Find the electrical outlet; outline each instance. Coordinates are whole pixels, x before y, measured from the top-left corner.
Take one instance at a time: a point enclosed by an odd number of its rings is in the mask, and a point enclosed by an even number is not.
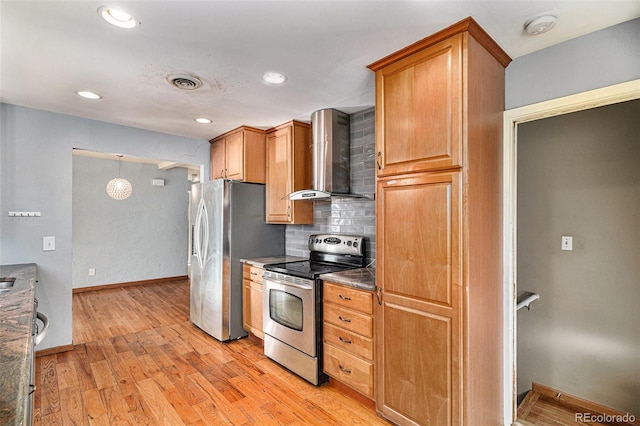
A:
[[[94,268],[89,268],[89,276],[95,276],[96,274],[96,269]]]
[[[570,236],[562,236],[561,242],[561,246],[562,250],[568,251],[572,251],[572,237]]]

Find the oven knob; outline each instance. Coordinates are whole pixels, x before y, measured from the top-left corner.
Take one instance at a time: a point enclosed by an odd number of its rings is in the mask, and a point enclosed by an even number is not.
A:
[[[351,246],[352,245],[352,241],[347,241],[347,246]],[[356,244],[358,243],[353,243]]]
[[[353,242],[353,247],[356,248],[358,247],[358,242]]]

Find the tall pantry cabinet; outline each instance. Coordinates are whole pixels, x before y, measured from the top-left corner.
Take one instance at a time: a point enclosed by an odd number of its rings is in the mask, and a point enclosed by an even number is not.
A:
[[[511,59],[474,20],[469,18],[369,65],[376,78],[377,217],[377,283],[380,292],[376,308],[376,405],[381,414],[399,424],[444,425],[501,425],[503,416],[502,391],[502,178],[502,113],[504,109],[504,69]]]

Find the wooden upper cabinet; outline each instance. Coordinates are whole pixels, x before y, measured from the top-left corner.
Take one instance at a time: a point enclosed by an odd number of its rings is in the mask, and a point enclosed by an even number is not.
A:
[[[294,191],[311,188],[311,182],[310,169],[311,165],[310,150],[311,137],[309,124],[296,121],[291,121],[267,131],[266,190],[266,223],[295,224],[313,224],[313,201],[292,201],[287,198],[288,194]]]
[[[443,169],[461,166],[463,162],[463,143],[465,119],[465,104],[467,97],[465,80],[468,62],[467,49],[468,33],[449,29],[430,37],[369,65],[376,74],[376,140],[377,176],[383,176]],[[471,20],[465,20],[458,27],[474,33],[485,33]],[[500,56],[499,60],[508,63],[507,55],[498,48],[494,51]]]
[[[242,126],[211,140],[211,179],[224,178],[234,180],[264,184],[266,180],[265,163],[266,141],[266,132],[263,130]]]
[[[380,127],[377,142],[377,158],[379,170],[380,176],[441,168],[446,168],[459,165],[461,160],[461,121],[460,106],[462,90],[461,77],[461,43],[462,35],[458,35],[421,51],[415,55],[392,64],[376,72],[377,100]]]
[[[234,133],[225,138],[226,144],[226,178],[233,180],[245,180],[245,138],[253,136],[250,131],[246,131]],[[262,145],[262,150],[254,158],[255,152],[249,152],[246,156],[251,158],[249,161],[250,163],[257,158],[261,158],[264,172],[264,165],[265,157],[264,151],[265,135],[263,132],[260,136]],[[261,176],[256,176],[255,180],[260,183],[264,183],[264,173],[261,173]],[[251,176],[255,171],[250,168],[246,172]],[[251,145],[250,142],[246,144]]]
[[[211,178],[212,180],[222,178],[224,178],[225,174],[226,164],[226,146],[224,138],[223,139],[211,141],[210,152],[211,157],[210,162]]]

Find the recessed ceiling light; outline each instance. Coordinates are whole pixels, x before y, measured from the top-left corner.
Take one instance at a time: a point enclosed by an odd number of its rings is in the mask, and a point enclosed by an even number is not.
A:
[[[279,85],[283,84],[287,81],[287,77],[283,74],[278,72],[268,71],[270,72],[265,72],[262,77],[263,82],[264,82],[271,85]]]
[[[524,28],[527,33],[531,35],[538,35],[549,31],[556,26],[557,19],[554,15],[544,15],[529,20],[524,24]]]
[[[116,26],[120,28],[130,29],[135,27],[137,23],[134,17],[127,13],[119,9],[112,8],[107,6],[103,6],[98,9],[98,14],[106,21],[112,25]]]
[[[100,95],[90,91],[77,91],[76,94],[84,98],[92,100],[97,100],[103,98]]]
[[[195,120],[197,123],[204,124],[208,124],[212,123],[212,120],[209,119],[204,117],[197,117],[199,118],[195,118]]]

